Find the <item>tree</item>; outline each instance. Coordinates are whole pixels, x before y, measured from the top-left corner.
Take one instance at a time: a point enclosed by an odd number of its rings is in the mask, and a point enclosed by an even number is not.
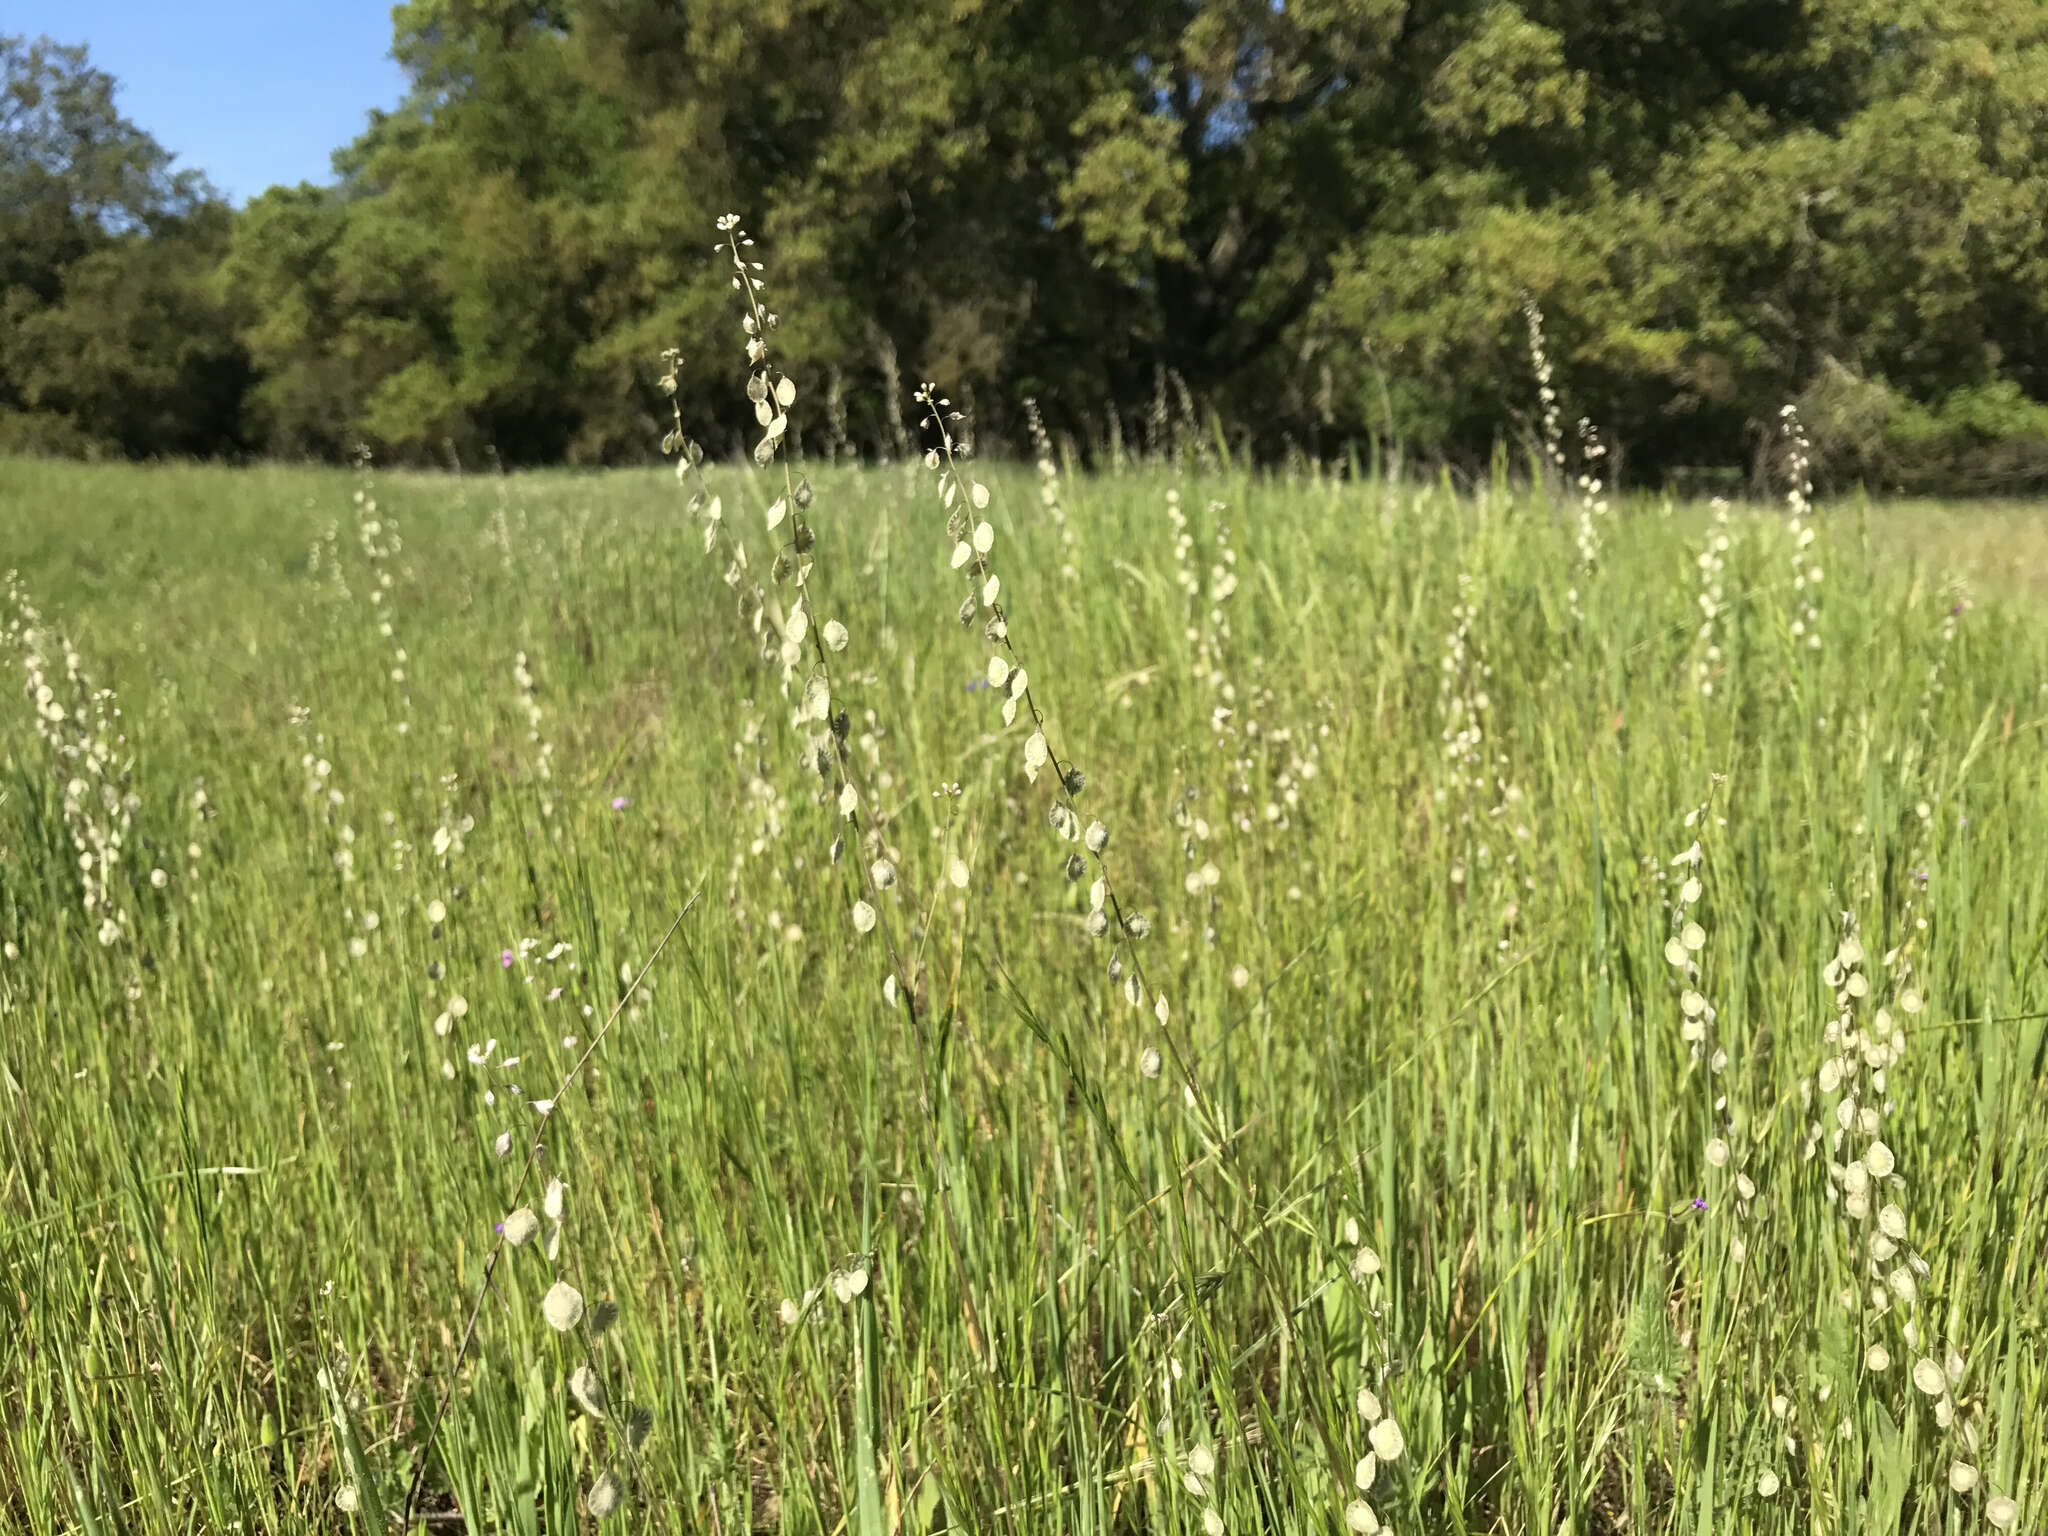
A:
[[[195,172],[173,170],[173,156],[114,110],[112,79],[89,65],[85,49],[0,37],[0,363],[0,446],[128,455],[217,453],[234,449],[246,365],[233,342],[210,276],[226,241],[229,213]]]

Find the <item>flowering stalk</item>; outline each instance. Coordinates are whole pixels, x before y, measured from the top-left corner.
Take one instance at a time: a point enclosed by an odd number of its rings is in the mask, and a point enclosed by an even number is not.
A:
[[[1151,920],[1142,912],[1126,909],[1112,882],[1108,827],[1098,819],[1084,824],[1075,802],[1088,785],[1087,775],[1069,757],[1054,750],[1049,722],[1011,632],[1010,618],[990,556],[996,539],[991,524],[978,516],[990,502],[987,487],[964,472],[965,450],[954,427],[963,418],[929,381],[913,394],[925,414],[920,425],[938,435],[938,446],[926,452],[926,467],[937,470],[940,501],[948,512],[947,532],[955,542],[950,564],[969,577],[970,590],[955,614],[964,627],[986,614],[982,635],[992,651],[986,668],[990,686],[1003,694],[1001,713],[1007,726],[1022,712],[1033,726],[1020,755],[1027,780],[1035,783],[1049,767],[1051,774],[1050,826],[1063,843],[1079,843],[1086,853],[1070,852],[1064,864],[1068,880],[1079,881],[1093,871],[1084,930],[1098,940],[1115,931],[1108,971],[1134,1009],[1151,999],[1152,1011],[1188,1095],[1218,1137],[1222,1127],[1201,1092],[1189,1054],[1170,1025],[1171,1008],[1166,994],[1146,973],[1138,945],[1151,931]],[[1156,1051],[1140,1060],[1156,1064]]]
[[[794,476],[785,456],[782,463],[783,493],[767,511],[769,532],[789,526],[788,542],[777,553],[770,572],[774,580],[793,584],[793,603],[782,621],[777,656],[784,669],[785,687],[793,689],[808,646],[810,660],[793,713],[793,725],[805,735],[805,757],[815,767],[853,837],[856,896],[850,915],[857,935],[880,932],[886,959],[883,998],[904,1017],[917,1058],[920,1108],[932,1170],[942,1191],[950,1180],[936,1133],[936,1111],[930,1087],[930,1047],[911,970],[905,965],[881,898],[898,883],[898,871],[883,841],[870,798],[862,791],[858,768],[848,742],[852,722],[845,708],[835,710],[832,655],[846,651],[852,638],[843,622],[817,620],[812,583],[816,538],[806,516],[814,500],[809,483]],[[733,213],[718,218],[721,241],[715,248],[731,263],[733,287],[743,298],[742,326],[749,369],[746,391],[763,434],[753,449],[754,461],[764,468],[775,461],[788,430],[788,412],[798,395],[794,381],[772,363],[768,339],[778,329],[779,317],[765,305],[761,264],[746,254],[755,244]],[[994,1347],[981,1328],[948,1198],[939,1201],[971,1346],[979,1358]],[[690,458],[692,446],[680,435],[680,417],[669,443]],[[835,839],[830,854],[836,863],[846,851],[846,838]]]
[[[1729,530],[1729,505],[1725,499],[1717,497],[1712,501],[1713,527],[1696,560],[1700,576],[1700,589],[1697,600],[1702,620],[1696,634],[1694,673],[1694,684],[1702,697],[1711,697],[1716,686],[1715,678],[1722,656],[1717,627],[1724,603],[1724,579],[1727,557],[1732,543]]]
[[[1811,445],[1794,406],[1788,404],[1781,408],[1780,420],[1785,439],[1785,466],[1788,483],[1786,499],[1792,547],[1790,562],[1796,610],[1789,629],[1793,638],[1812,650],[1821,649],[1817,592],[1825,574],[1820,566],[1809,561],[1808,552],[1818,535],[1809,520],[1812,514]]]
[[[416,1452],[414,1473],[400,1519],[400,1528],[408,1530],[427,1474],[428,1458],[477,1332],[484,1301],[492,1293],[492,1281],[508,1247],[522,1246],[540,1231],[541,1224],[530,1209],[516,1205],[498,1226],[455,1357],[426,1434]],[[699,892],[689,898],[558,1085],[542,1112],[511,1195],[515,1201],[541,1163],[549,1121],[698,900]],[[572,1331],[586,1317],[583,1297],[559,1279],[543,1299],[543,1316],[559,1332]],[[587,1354],[583,1369],[592,1375],[571,1374],[570,1390],[587,1412],[602,1418],[604,1394],[593,1360]],[[625,1490],[609,1468],[595,1479],[585,1496],[592,1513],[601,1519],[617,1508]],[[555,1230],[548,1243],[550,1263],[559,1234],[563,1195],[558,1178],[545,1189],[543,1205]],[[652,1425],[651,1416],[630,1415],[624,1436],[628,1458],[634,1456]],[[593,1339],[612,1318],[591,1317]]]

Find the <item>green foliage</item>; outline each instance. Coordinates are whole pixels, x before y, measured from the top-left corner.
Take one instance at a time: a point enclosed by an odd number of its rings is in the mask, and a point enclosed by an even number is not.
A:
[[[1824,480],[2011,490],[2042,482],[2048,444],[2029,410],[2004,411],[1995,440],[1955,415],[1985,390],[2048,401],[2048,21],[2033,0],[1874,8],[1864,0],[1699,0],[1617,8],[1581,0],[1143,0],[951,0],[940,7],[835,1],[413,0],[393,13],[409,97],[336,155],[336,188],[272,189],[236,218],[217,308],[166,298],[158,330],[116,318],[96,347],[157,347],[173,326],[205,334],[193,351],[122,369],[131,388],[198,370],[197,397],[245,401],[218,444],[338,458],[360,441],[407,462],[606,462],[647,458],[664,419],[647,360],[682,336],[705,336],[724,281],[699,259],[713,217],[736,210],[774,246],[787,287],[783,353],[809,381],[842,380],[847,419],[812,422],[810,450],[897,450],[897,374],[958,379],[989,443],[1023,447],[1020,398],[1037,397],[1056,436],[1102,448],[1115,415],[1157,442],[1164,389],[1262,456],[1292,444],[1332,458],[1368,434],[1473,467],[1508,426],[1526,435],[1532,392],[1519,312],[1532,297],[1549,317],[1568,416],[1588,415],[1637,476],[1685,465],[1751,465],[1780,404],[1826,398],[1849,414],[1815,443]],[[198,195],[132,127],[81,138],[67,123],[111,116],[109,85],[73,51],[9,44],[14,93],[1,178],[11,330],[65,299],[59,274],[118,229],[158,238],[160,212]],[[207,434],[183,426],[112,435],[112,384],[93,402],[10,346],[0,362],[0,408],[12,441],[192,452]],[[679,371],[680,397],[715,451],[738,447],[747,428],[712,387],[723,360],[698,347]],[[100,315],[88,288],[36,357],[76,342]],[[238,345],[256,376],[239,397],[227,353]]]
[[[241,407],[248,369],[212,275],[228,240],[228,214],[194,171],[172,171],[170,154],[114,111],[111,78],[87,65],[84,50],[0,36],[0,449],[143,456],[232,452],[241,445]]]
[[[900,877],[880,903],[919,967],[928,1050],[884,1003],[877,943],[848,920],[860,846],[800,749],[785,693],[664,470],[496,477],[7,463],[9,558],[85,676],[50,667],[57,697],[111,688],[122,742],[106,770],[130,832],[105,878],[129,928],[103,946],[84,907],[67,776],[21,689],[23,646],[0,627],[0,1126],[0,1522],[26,1532],[346,1529],[383,1530],[422,1470],[428,1510],[495,1532],[574,1531],[600,1460],[627,1480],[624,1530],[1067,1531],[1333,1531],[1371,1440],[1360,1387],[1400,1426],[1368,1497],[1389,1527],[1412,1532],[1982,1530],[1994,1495],[2039,1515],[2048,1313],[2048,768],[2039,749],[2048,529],[2037,508],[1841,507],[1816,518],[1820,649],[1797,643],[1782,520],[1752,507],[1712,525],[1647,501],[1618,504],[1592,570],[1542,497],[1232,474],[1062,478],[1057,523],[1025,473],[982,474],[1012,635],[1152,934],[1144,948],[1223,1135],[1145,1064],[1163,1028],[1114,986],[1020,753],[1031,719],[1004,727],[979,633],[957,627],[947,508],[897,471],[812,468],[813,601],[851,634],[836,663]],[[1847,908],[1862,920],[1867,1022],[1909,953],[1921,1000],[1878,1098],[1911,1252],[1928,1262],[1914,1319],[1861,1306],[1873,1252],[1831,1178],[1827,967]],[[495,1222],[548,1205],[495,1139],[539,1133],[568,1193],[560,1248],[532,1229],[481,1287]],[[705,892],[573,1093],[535,1114],[693,890]],[[711,464],[731,540],[754,548],[782,478]],[[617,1318],[586,1342],[543,1314],[557,1272]],[[1689,1056],[1685,988],[1711,999],[1724,1074]],[[1453,695],[1485,717],[1479,774],[1445,753]],[[1673,902],[1704,924],[1697,977],[1672,970]],[[1729,539],[1709,654],[1700,555]],[[1925,1356],[1944,1372],[1955,1422],[1908,1376]],[[601,1421],[569,1384],[588,1363],[610,1391]],[[1196,1446],[1215,1448],[1204,1494],[1186,1486]],[[1702,1152],[1726,1115],[1731,1166]],[[1956,614],[1964,561],[1981,607]]]

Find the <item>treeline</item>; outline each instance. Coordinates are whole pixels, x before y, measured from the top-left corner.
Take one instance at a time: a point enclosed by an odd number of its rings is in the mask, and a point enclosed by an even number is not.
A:
[[[807,379],[804,451],[901,452],[908,383],[929,376],[971,403],[984,445],[1022,445],[1026,397],[1080,447],[1156,438],[1160,418],[1197,421],[1264,456],[1395,438],[1414,456],[1472,460],[1529,431],[1535,404],[1522,301],[1541,304],[1567,413],[1597,420],[1636,480],[1757,461],[1782,404],[1797,402],[1827,475],[1881,485],[2018,491],[2048,478],[2048,8],[2034,0],[804,0],[413,0],[392,13],[410,95],[335,156],[336,186],[275,188],[233,212],[113,110],[110,83],[76,50],[5,40],[0,162],[0,446],[59,453],[343,456],[364,441],[383,458],[428,463],[618,462],[652,456],[667,412],[654,387],[663,347],[681,345],[684,416],[713,445],[750,422],[734,388],[744,343],[712,238],[728,209],[759,234],[784,354]]]

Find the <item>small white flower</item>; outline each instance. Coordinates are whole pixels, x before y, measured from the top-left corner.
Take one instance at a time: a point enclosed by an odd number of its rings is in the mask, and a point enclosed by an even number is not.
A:
[[[1212,1506],[1204,1510],[1203,1519],[1203,1528],[1206,1536],[1223,1536],[1225,1524],[1219,1512]]]
[[[512,1246],[522,1246],[539,1232],[540,1223],[538,1218],[529,1208],[522,1206],[509,1213],[501,1224],[505,1241]]]
[[[1216,1459],[1213,1451],[1207,1444],[1198,1444],[1192,1448],[1188,1456],[1188,1469],[1199,1477],[1207,1478],[1213,1475],[1216,1465]]]
[[[1156,1079],[1160,1074],[1162,1067],[1161,1053],[1155,1047],[1146,1047],[1141,1053],[1139,1059],[1139,1068],[1141,1075],[1148,1079]]]
[[[1084,843],[1090,853],[1098,855],[1104,853],[1109,837],[1108,830],[1101,821],[1095,821],[1089,825],[1084,836]]]
[[[1405,1448],[1405,1441],[1397,1421],[1389,1415],[1373,1425],[1369,1433],[1371,1447],[1382,1463],[1390,1463],[1399,1459]]]
[[[438,899],[430,901],[426,908],[426,915],[430,923],[438,924],[444,921],[447,915],[444,903]]]
[[[1378,1463],[1376,1455],[1369,1453],[1357,1462],[1354,1474],[1355,1485],[1360,1493],[1370,1492],[1376,1478]]]
[[[512,1148],[512,1138],[509,1130],[498,1134],[493,1144],[495,1154],[501,1158],[507,1156]],[[487,1099],[491,1096],[487,1094]]]
[[[559,1332],[570,1332],[581,1320],[584,1313],[584,1300],[580,1292],[566,1282],[557,1280],[543,1298],[542,1309],[546,1321]]]
[[[1755,1487],[1758,1495],[1765,1499],[1771,1499],[1780,1489],[1780,1479],[1774,1471],[1767,1469],[1758,1476]]]
[[[841,652],[846,649],[849,639],[849,634],[845,625],[837,620],[828,620],[823,627],[822,636],[828,648],[835,652]]]
[[[1914,1364],[1912,1371],[1912,1381],[1916,1388],[1929,1397],[1937,1397],[1946,1391],[1947,1385],[1946,1379],[1939,1364],[1931,1358],[1923,1357]]]
[[[864,935],[872,931],[877,923],[876,909],[864,899],[856,901],[852,910],[853,923],[857,931]]]
[[[1995,1527],[2001,1530],[2011,1530],[2017,1522],[2019,1511],[2018,1503],[2010,1497],[2001,1495],[1988,1500],[1984,1511],[1986,1519]]]
[[[586,1494],[586,1505],[593,1518],[602,1521],[616,1511],[623,1499],[623,1486],[614,1472],[605,1470]]]
[[[1345,1511],[1346,1526],[1358,1536],[1372,1536],[1380,1530],[1380,1524],[1371,1505],[1362,1498],[1350,1502]]]
[[[1978,1473],[1976,1468],[1968,1463],[1957,1461],[1950,1466],[1948,1473],[1949,1486],[1956,1494],[1967,1494],[1974,1489],[1978,1481]]]
[[[578,1363],[569,1378],[568,1387],[571,1395],[591,1418],[604,1419],[607,1402],[605,1391],[601,1381],[588,1362]]]
[[[1888,1351],[1882,1343],[1873,1343],[1866,1352],[1864,1362],[1867,1369],[1874,1373],[1881,1373],[1888,1369],[1891,1359]]]
[[[1359,1416],[1369,1423],[1376,1423],[1383,1415],[1383,1410],[1380,1400],[1370,1388],[1361,1387],[1356,1395],[1355,1404]]]

